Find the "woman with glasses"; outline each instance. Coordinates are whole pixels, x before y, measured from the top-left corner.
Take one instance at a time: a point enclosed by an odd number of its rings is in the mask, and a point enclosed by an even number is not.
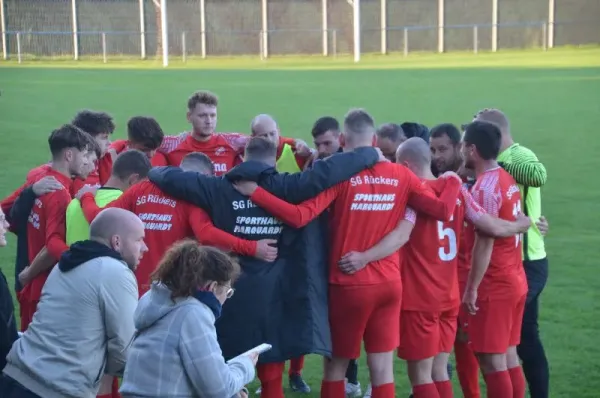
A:
[[[222,304],[235,293],[232,284],[240,272],[239,264],[228,255],[215,248],[203,246],[193,240],[186,240],[177,243],[170,248],[153,274],[151,289],[141,298],[135,313],[136,334],[130,349],[120,392],[124,398],[145,397],[191,397],[214,398],[247,397],[244,386],[254,379],[257,355],[245,356],[225,362],[218,343],[214,322],[220,317]]]

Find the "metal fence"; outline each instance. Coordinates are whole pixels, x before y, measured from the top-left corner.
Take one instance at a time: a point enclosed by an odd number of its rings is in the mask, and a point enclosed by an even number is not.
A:
[[[494,51],[507,48],[549,48],[566,45],[580,45],[600,42],[600,1],[596,0],[186,0],[0,0],[3,59],[98,59],[107,62],[113,59],[162,59],[165,66],[173,56],[185,60],[195,57],[254,55],[261,56],[319,54],[326,56],[353,53],[357,62],[363,53],[379,53],[425,51],[437,52],[456,51]]]

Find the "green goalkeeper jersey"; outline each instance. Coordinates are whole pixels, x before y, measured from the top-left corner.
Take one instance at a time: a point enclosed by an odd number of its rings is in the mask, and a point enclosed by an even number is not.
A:
[[[89,224],[86,219],[78,199],[73,199],[67,208],[66,215],[66,242],[69,246],[78,241],[89,239]],[[109,203],[115,200],[122,195],[123,191],[113,188],[100,188],[96,193],[95,198],[96,204],[101,208],[105,206]]]
[[[535,222],[541,217],[541,191],[540,187],[544,185],[547,179],[546,169],[533,152],[527,148],[515,143],[498,155],[498,163],[510,174],[511,174],[518,184],[523,202],[523,212]],[[523,237],[523,260],[538,260],[546,257],[544,238],[534,223]]]

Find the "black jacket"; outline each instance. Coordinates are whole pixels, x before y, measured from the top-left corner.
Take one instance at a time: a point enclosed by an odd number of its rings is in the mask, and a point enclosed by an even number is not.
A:
[[[327,306],[328,267],[325,229],[320,227],[322,220],[316,219],[302,229],[295,229],[285,226],[261,208],[254,206],[248,198],[236,192],[230,181],[242,179],[253,180],[279,197],[293,203],[299,203],[375,164],[379,158],[373,148],[363,148],[355,152],[336,155],[325,161],[316,162],[311,170],[293,174],[277,173],[275,169],[263,163],[252,161],[244,162],[222,177],[209,177],[172,167],[153,168],[150,172],[149,179],[166,193],[199,206],[208,212],[215,226],[238,237],[253,240],[269,238],[278,240],[278,259],[271,264],[251,257],[240,257],[243,273],[235,284],[236,294],[224,304],[222,315],[216,324],[220,345],[226,360],[262,343],[272,344],[273,349],[260,356],[259,363],[280,362],[307,354],[332,355]]]
[[[15,283],[14,287],[16,292],[20,291],[22,287],[19,281],[18,276],[23,269],[30,265],[29,263],[28,244],[27,229],[28,219],[37,197],[34,192],[32,186],[23,190],[14,202],[9,215],[9,221],[13,230],[17,236],[17,250],[14,269],[15,273]]]
[[[18,337],[12,297],[5,276],[0,269],[0,368],[4,368],[6,364],[6,357],[12,347],[13,343]]]

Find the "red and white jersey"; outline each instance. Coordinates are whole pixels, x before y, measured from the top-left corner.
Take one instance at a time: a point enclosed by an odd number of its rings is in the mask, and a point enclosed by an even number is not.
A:
[[[495,239],[490,263],[487,271],[478,289],[478,294],[481,299],[491,298],[498,299],[507,299],[524,295],[527,291],[527,284],[522,262],[522,233],[509,237]],[[510,174],[498,166],[481,174],[472,189],[472,197],[491,215],[509,221],[515,221],[517,216],[521,211],[521,197],[518,185]]]

